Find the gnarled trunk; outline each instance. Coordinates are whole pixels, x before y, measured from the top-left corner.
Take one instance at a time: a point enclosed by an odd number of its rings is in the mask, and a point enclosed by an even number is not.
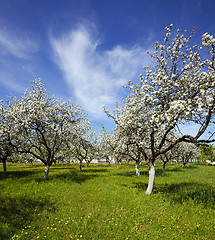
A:
[[[45,165],[44,179],[45,180],[49,179],[48,178],[49,170],[50,166],[49,165]]]
[[[140,172],[139,167],[140,164],[137,160],[135,166],[136,175],[139,176],[140,176]]]
[[[151,162],[148,163],[149,169],[149,180],[147,189],[145,193],[146,195],[150,195],[152,192],[154,184],[155,172],[154,164]]]

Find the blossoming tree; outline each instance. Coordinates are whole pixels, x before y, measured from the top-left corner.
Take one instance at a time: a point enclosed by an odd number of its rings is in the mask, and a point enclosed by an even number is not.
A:
[[[35,79],[34,85],[29,89],[25,93],[21,99],[13,98],[8,102],[8,107],[13,121],[11,127],[17,136],[17,141],[12,142],[12,146],[20,153],[26,153],[30,154],[44,163],[45,167],[44,180],[48,179],[49,168],[56,159],[61,151],[65,149],[68,139],[74,136],[74,129],[80,128],[78,124],[80,120],[85,117],[84,111],[77,105],[70,101],[64,102],[60,100],[55,100],[54,97],[50,97],[47,91],[40,80]]]
[[[9,156],[11,156],[13,153],[13,148],[11,145],[11,141],[13,140],[14,134],[12,127],[11,129],[11,124],[12,122],[10,117],[10,113],[9,113],[7,108],[5,108],[3,101],[1,101],[0,110],[0,160],[3,164],[3,169],[5,174],[7,173],[6,164],[6,162]]]
[[[84,118],[82,118],[78,123],[77,127],[75,128],[73,133],[73,137],[69,139],[68,146],[73,156],[79,163],[79,171],[82,171],[82,163],[84,160],[87,164],[87,166],[88,166],[91,160],[97,155],[96,142],[96,134],[97,133],[92,130],[92,126],[90,121]]]
[[[141,73],[139,85],[130,81],[128,87],[132,93],[125,99],[123,106],[117,106],[113,114],[107,111],[105,112],[114,119],[116,126],[126,133],[132,143],[137,143],[142,154],[149,168],[149,183],[145,194],[151,194],[153,189],[155,173],[154,162],[161,154],[165,154],[180,142],[189,142],[198,145],[202,143],[207,143],[215,141],[213,138],[213,132],[208,138],[203,139],[202,136],[210,124],[213,124],[215,97],[215,39],[207,33],[202,36],[202,45],[198,45],[191,46],[190,42],[195,32],[195,29],[189,37],[185,37],[185,34],[178,30],[174,38],[170,40],[173,26],[166,28],[165,40],[163,44],[155,43],[155,52],[149,55],[156,61],[155,68],[151,70],[145,66],[145,77]],[[182,134],[180,127],[187,122],[195,124],[199,127],[197,133],[193,135],[187,134]],[[170,137],[172,132],[181,134],[174,138]]]

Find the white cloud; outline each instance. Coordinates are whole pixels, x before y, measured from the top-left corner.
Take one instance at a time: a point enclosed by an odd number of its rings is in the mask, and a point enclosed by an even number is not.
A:
[[[12,31],[5,30],[1,29],[0,32],[0,45],[1,53],[5,54],[9,53],[19,58],[28,58],[30,54],[35,52],[38,51],[38,45],[36,41],[21,31],[19,33]]]
[[[100,118],[104,116],[103,109],[104,105],[108,107],[115,106],[122,85],[126,85],[129,80],[138,79],[139,75],[143,71],[142,67],[149,64],[149,58],[146,53],[147,50],[137,45],[130,48],[125,48],[119,45],[110,50],[102,50],[102,44],[99,38],[95,39],[95,32],[93,28],[81,25],[76,29],[71,31],[60,38],[51,37],[51,43],[56,56],[56,62],[63,71],[67,84],[74,93],[76,98],[83,107],[95,118]]]

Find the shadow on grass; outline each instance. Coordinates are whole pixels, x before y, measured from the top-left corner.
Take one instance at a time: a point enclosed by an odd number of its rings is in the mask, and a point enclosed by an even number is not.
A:
[[[212,186],[205,184],[199,184],[195,182],[191,182],[193,183],[185,183],[163,184],[159,184],[155,185],[153,192],[154,194],[163,193],[164,193],[166,198],[167,197],[170,201],[170,202],[183,203],[190,200],[197,204],[201,204],[205,206],[207,208],[215,208],[214,202],[215,198],[215,188]]]
[[[112,174],[114,175],[120,176],[131,177],[138,177],[135,172],[135,170],[131,171],[123,172],[116,172]],[[140,173],[141,175],[145,175],[148,173],[144,171],[141,171]]]
[[[9,179],[14,179],[19,178],[17,179],[24,178],[35,175],[36,174],[41,173],[42,175],[43,171],[40,169],[36,169],[38,170],[33,169],[35,170],[31,170],[15,171],[8,171],[7,174],[1,173],[0,174],[0,180]]]
[[[91,174],[83,172],[75,171],[70,171],[68,172],[51,175],[50,176],[48,180],[45,181],[59,180],[62,181],[75,182],[81,184],[88,180],[90,180],[98,176],[98,174]],[[35,180],[37,181],[41,181],[40,179]],[[45,180],[41,180],[43,181]]]
[[[123,184],[121,185],[128,188],[133,188],[137,189],[141,192],[145,192],[147,188],[148,184],[147,183],[137,182],[133,182],[133,183],[129,185]]]
[[[99,173],[106,172],[109,170],[105,169],[84,169],[80,172],[78,169],[70,168],[51,167],[48,180],[45,181],[49,182],[53,180],[57,180],[72,181],[80,184],[84,182],[93,178],[97,177]],[[28,170],[10,171],[6,174],[2,173],[0,173],[0,180],[8,179],[15,180],[17,179],[23,183],[28,183],[29,181],[44,182],[44,177],[43,179],[44,173],[44,169],[34,169]]]
[[[7,197],[6,195],[0,197],[0,203],[1,201],[0,210],[0,239],[4,240],[9,239],[10,239],[16,234],[30,222],[38,217],[38,214],[45,210],[50,211],[55,211],[55,209],[51,203],[48,198],[39,199],[38,200],[34,198],[24,197]]]
[[[85,167],[83,170],[83,172],[87,172],[88,174],[88,172],[97,173],[108,172],[108,169],[107,168],[99,169],[92,168],[88,167]]]

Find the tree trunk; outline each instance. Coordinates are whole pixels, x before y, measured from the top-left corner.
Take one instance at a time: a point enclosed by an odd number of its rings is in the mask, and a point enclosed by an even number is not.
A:
[[[90,162],[88,161],[87,160],[87,165],[86,166],[88,167]]]
[[[24,164],[24,165],[26,169],[26,161]]]
[[[63,159],[61,165],[63,168]]]
[[[79,171],[82,171],[82,162],[79,162]]]
[[[182,168],[184,168],[186,164],[186,162],[183,162]]]
[[[3,166],[4,174],[7,174],[6,163],[6,161],[3,161]]]
[[[165,170],[165,168],[167,161],[163,161],[163,170]]]
[[[148,163],[149,169],[149,180],[147,189],[145,193],[146,195],[150,195],[152,192],[154,184],[155,172],[154,164],[151,162]]]
[[[117,170],[119,167],[119,161],[117,161]]]
[[[138,162],[137,161],[135,165],[136,175],[139,176],[140,176],[139,165],[141,164]]]
[[[45,180],[49,179],[48,178],[49,170],[50,166],[49,165],[45,165],[44,179]]]

